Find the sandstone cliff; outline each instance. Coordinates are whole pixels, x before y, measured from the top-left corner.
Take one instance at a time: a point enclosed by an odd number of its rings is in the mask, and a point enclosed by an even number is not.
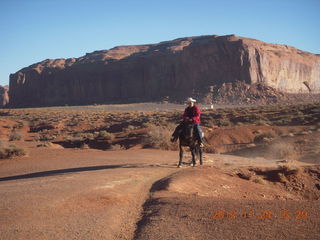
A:
[[[256,40],[231,35],[225,36],[213,36],[188,37],[155,44],[132,46],[121,46],[108,50],[96,51],[79,58],[47,60],[34,64],[10,75],[10,106],[14,107],[37,106],[90,104],[95,103],[111,103],[145,101],[155,101],[167,97],[171,100],[180,100],[190,95],[204,96],[209,92],[210,86],[220,87],[225,83],[233,83],[238,81],[248,84],[262,84],[275,89],[291,93],[308,92],[307,84],[314,93],[320,93],[320,56],[306,52],[284,45],[270,44]]]
[[[0,86],[0,108],[5,106],[9,103],[9,99],[8,88],[7,86]]]

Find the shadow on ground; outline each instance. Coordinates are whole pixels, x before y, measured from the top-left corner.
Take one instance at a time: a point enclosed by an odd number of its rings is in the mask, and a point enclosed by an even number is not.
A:
[[[132,165],[126,164],[122,164],[120,165],[111,165],[91,166],[74,168],[62,169],[38,172],[31,173],[19,175],[4,177],[0,178],[0,182],[3,181],[7,181],[23,179],[28,179],[32,178],[45,177],[59,175],[71,173],[81,172],[85,172],[103,170],[109,169],[126,168],[143,168],[158,167],[171,168],[176,167],[176,165],[168,164],[140,164]]]

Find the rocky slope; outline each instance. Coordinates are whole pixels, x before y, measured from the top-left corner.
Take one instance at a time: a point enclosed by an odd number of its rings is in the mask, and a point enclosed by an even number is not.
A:
[[[0,86],[0,108],[6,106],[9,102],[9,97],[8,90],[9,92],[8,86]]]
[[[165,98],[171,100],[180,100],[190,95],[207,99],[213,97],[214,89],[219,89],[225,84],[240,82],[251,85],[258,84],[270,87],[275,90],[289,93],[320,92],[320,56],[306,52],[284,45],[269,44],[257,40],[239,37],[233,35],[221,36],[212,35],[212,36],[188,37],[155,44],[131,46],[120,46],[108,50],[96,51],[79,58],[47,60],[34,64],[10,75],[10,107],[63,105],[67,104],[72,105],[99,103],[119,103],[141,101],[156,101]]]

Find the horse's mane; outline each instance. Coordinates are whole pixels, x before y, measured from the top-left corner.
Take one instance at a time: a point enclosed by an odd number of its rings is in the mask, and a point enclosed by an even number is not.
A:
[[[188,145],[192,143],[192,142],[196,140],[195,138],[194,129],[194,124],[191,122],[184,122],[182,128],[182,130],[180,134],[180,141],[184,142],[183,143],[183,145]]]

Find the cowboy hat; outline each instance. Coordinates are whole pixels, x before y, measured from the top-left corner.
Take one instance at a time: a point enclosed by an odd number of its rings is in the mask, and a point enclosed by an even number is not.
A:
[[[196,100],[190,97],[189,97],[186,102],[188,103],[191,102],[196,102]]]

